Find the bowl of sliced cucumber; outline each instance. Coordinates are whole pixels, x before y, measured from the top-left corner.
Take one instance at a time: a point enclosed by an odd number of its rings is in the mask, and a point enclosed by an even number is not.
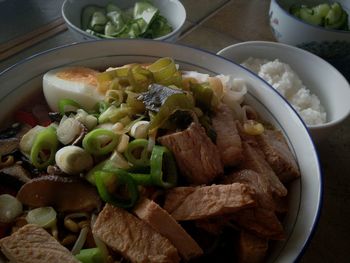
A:
[[[350,1],[346,0],[331,1],[325,0],[307,0],[303,1],[293,0],[272,0],[270,6],[269,12],[270,26],[277,41],[287,44],[296,46],[307,50],[324,58],[339,58],[350,55]]]
[[[186,11],[180,0],[65,0],[62,5],[61,12],[64,19],[69,30],[78,41],[94,40],[99,39],[141,38],[160,40],[174,42],[181,33],[181,29],[186,19]]]

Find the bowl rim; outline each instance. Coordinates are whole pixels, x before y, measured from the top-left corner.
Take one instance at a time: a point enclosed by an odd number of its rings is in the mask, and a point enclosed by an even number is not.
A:
[[[70,28],[71,28],[81,34],[92,39],[100,40],[103,39],[96,36],[90,34],[86,32],[79,27],[73,24],[67,17],[65,13],[68,3],[72,0],[64,0],[64,1],[61,7],[61,14],[64,20]],[[156,38],[152,39],[155,40],[165,40],[175,35],[180,31],[183,26],[185,22],[187,17],[187,13],[185,8],[183,4],[178,0],[168,0],[175,3],[177,3],[176,4],[183,14],[181,21],[178,27],[173,30],[169,33],[163,36]],[[114,39],[133,39],[131,38],[111,38]],[[135,38],[138,39],[146,39],[144,38]]]
[[[350,93],[350,84],[342,73],[331,64],[327,61],[320,57],[308,51],[298,47],[283,43],[279,42],[267,41],[245,41],[247,42],[242,42],[230,45],[218,51],[216,54],[222,56],[223,53],[228,51],[234,48],[242,46],[262,46],[275,47],[279,48],[292,50],[300,53],[306,56],[312,57],[312,58],[317,60],[320,63],[322,63],[329,67],[329,70],[333,70],[344,83],[346,83]],[[314,125],[308,125],[302,120],[307,127],[314,130],[319,130],[332,127],[337,125],[342,122],[350,116],[350,104],[348,104],[347,112],[345,112],[343,116],[337,119],[331,121],[327,121],[326,123]],[[288,104],[294,109],[294,107],[283,97]]]
[[[293,257],[294,262],[300,260],[309,246],[316,232],[320,219],[322,211],[324,199],[324,176],[315,144],[311,137],[310,131],[308,130],[306,125],[301,118],[285,99],[285,98],[278,93],[273,87],[264,80],[253,73],[249,70],[237,63],[224,57],[207,50],[183,44],[164,42],[163,41],[159,43],[166,45],[172,45],[207,54],[218,57],[221,59],[226,61],[239,67],[244,71],[263,82],[279,97],[283,100],[290,109],[295,112],[295,116],[299,119],[307,134],[312,150],[315,154],[316,165],[319,176],[319,188],[317,188],[318,192],[316,210],[312,217],[310,228],[307,229],[308,234],[307,236],[300,245],[299,251],[296,251]],[[130,42],[128,41],[136,42],[160,42],[151,39],[121,39],[109,39],[95,40],[80,42],[76,42],[62,45],[39,52],[17,62],[0,72],[0,79],[4,75],[22,65],[42,56],[68,48],[72,46],[77,46],[90,45],[91,43],[116,42]]]
[[[277,6],[284,14],[293,19],[308,27],[320,30],[321,31],[323,30],[332,33],[337,33],[341,34],[348,35],[350,34],[350,30],[345,30],[333,29],[325,28],[321,26],[310,24],[303,20],[298,18],[295,16],[291,14],[281,6],[279,0],[273,0],[271,1],[270,10],[271,8],[272,3],[276,3]],[[349,21],[348,23],[348,24],[350,28]]]

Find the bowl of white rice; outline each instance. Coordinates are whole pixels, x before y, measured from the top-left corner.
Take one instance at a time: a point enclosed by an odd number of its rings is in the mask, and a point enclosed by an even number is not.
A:
[[[218,52],[219,55],[240,64],[244,67],[250,70],[266,81],[298,114],[308,128],[315,142],[319,142],[331,135],[331,131],[340,125],[350,115],[350,88],[349,84],[343,75],[335,68],[330,64],[321,58],[305,50],[289,45],[275,42],[257,41],[250,41],[236,44],[226,47]]]

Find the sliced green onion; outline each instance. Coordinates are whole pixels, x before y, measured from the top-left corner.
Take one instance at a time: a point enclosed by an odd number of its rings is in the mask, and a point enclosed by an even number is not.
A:
[[[79,254],[76,254],[75,257],[77,259],[81,262],[84,263],[101,263],[105,262],[104,259],[103,255],[100,248],[96,247],[97,248],[92,248],[84,249],[80,250]]]
[[[144,139],[136,139],[131,142],[129,142],[128,146],[124,153],[125,156],[129,162],[136,166],[141,166],[141,167],[145,166],[149,166],[150,162],[150,154],[148,151],[148,140]]]
[[[90,131],[84,138],[82,144],[84,149],[91,154],[96,155],[104,155],[108,153],[109,153],[115,149],[118,143],[118,137],[116,134],[109,130],[105,129],[97,129]]]
[[[21,202],[17,200],[14,196],[7,194],[4,194],[0,195],[0,223],[10,223],[14,221],[14,219],[22,213],[23,209]]]
[[[133,180],[128,174],[128,173],[122,170],[117,171],[113,172],[96,171],[94,175],[97,189],[102,200],[115,206],[123,208],[129,208],[134,206],[138,199],[139,195],[137,186]]]
[[[34,140],[32,148],[30,154],[30,159],[33,165],[37,168],[42,169],[53,163],[58,146],[58,140],[55,128],[49,126],[38,133]]]
[[[117,108],[115,105],[111,105],[108,109],[101,114],[98,119],[99,123],[104,123],[108,122],[115,123],[119,121],[121,119],[132,114],[132,108],[125,106],[125,104],[121,104],[125,107],[121,107]]]
[[[75,255],[79,253],[83,247],[86,241],[87,235],[89,231],[89,227],[86,226],[82,228],[76,241],[71,251],[72,254]]]
[[[118,107],[119,106],[124,102],[124,92],[121,90],[111,89],[113,90],[109,90],[106,92],[106,96],[105,99],[107,103],[112,104]]]
[[[80,104],[75,101],[71,99],[61,99],[59,102],[59,106],[58,104],[60,114],[63,115],[67,112],[74,111],[75,111],[82,108]]]
[[[174,187],[177,183],[177,170],[175,161],[173,156],[171,152],[167,148],[163,146],[155,145],[153,148],[150,162],[151,164],[151,174],[152,182],[156,185],[161,187],[168,188]]]
[[[57,219],[57,214],[55,210],[51,207],[41,207],[29,211],[26,217],[27,222],[30,224],[35,224],[41,227],[46,228],[51,228],[55,227]]]

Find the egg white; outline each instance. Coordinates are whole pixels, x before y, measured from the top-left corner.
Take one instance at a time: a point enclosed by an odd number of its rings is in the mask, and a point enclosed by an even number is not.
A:
[[[76,79],[62,78],[60,74],[66,72],[72,72],[78,68],[76,67],[65,67],[48,71],[43,77],[43,92],[46,100],[48,104],[52,111],[58,111],[58,104],[61,99],[71,99],[75,101],[81,105],[84,110],[91,110],[96,104],[98,102],[104,99],[104,95],[98,89],[97,84],[88,83],[88,81],[84,81],[84,76],[80,79]],[[93,76],[87,76],[88,78]]]

